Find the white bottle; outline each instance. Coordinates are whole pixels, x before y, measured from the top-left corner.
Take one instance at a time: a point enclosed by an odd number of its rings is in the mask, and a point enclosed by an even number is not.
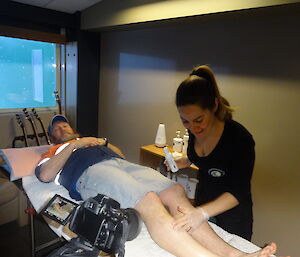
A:
[[[189,134],[187,129],[186,128],[185,133],[183,137],[183,140],[182,153],[186,155],[187,153],[188,144],[189,138]]]
[[[178,171],[178,167],[176,163],[173,158],[172,154],[169,152],[168,147],[165,147],[163,151],[164,151],[165,155],[165,158],[171,171],[174,173]]]
[[[183,140],[180,136],[180,131],[178,131],[180,130],[176,131],[176,136],[177,137],[173,138],[173,151],[175,152],[179,152],[179,154],[182,150]]]
[[[158,127],[156,136],[155,141],[155,145],[158,147],[165,147],[166,145],[166,138],[165,125],[162,123],[160,123]]]

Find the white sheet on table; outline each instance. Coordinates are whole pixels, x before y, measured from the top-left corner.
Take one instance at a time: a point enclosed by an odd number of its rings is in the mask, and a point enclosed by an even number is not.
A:
[[[74,201],[69,195],[68,191],[62,186],[57,185],[53,182],[49,183],[43,183],[38,180],[35,176],[27,176],[22,179],[23,187],[36,211],[40,212],[41,210],[55,194],[58,194],[73,201]],[[174,257],[173,255],[167,252],[158,246],[151,238],[144,224],[143,225],[141,232],[138,237],[131,241],[126,242],[125,249],[126,252],[125,257]],[[254,252],[260,248],[248,241],[236,235],[231,234],[219,227],[214,224],[210,223],[211,226],[221,238],[233,246],[245,252]],[[57,227],[50,224],[51,229],[58,235],[64,237],[67,241],[71,238],[62,231],[62,226]]]

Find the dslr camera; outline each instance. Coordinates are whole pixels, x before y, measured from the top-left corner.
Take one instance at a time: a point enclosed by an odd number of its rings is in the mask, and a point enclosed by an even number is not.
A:
[[[136,210],[131,208],[121,209],[119,203],[110,197],[100,194],[95,197],[90,198],[79,205],[69,200],[58,195],[55,195],[44,209],[43,214],[55,220],[61,224],[65,224],[70,220],[69,229],[77,234],[78,238],[73,239],[68,243],[59,249],[50,254],[48,257],[53,257],[66,256],[70,257],[85,256],[98,256],[99,252],[102,251],[108,254],[118,254],[118,257],[123,257],[125,254],[125,242],[132,240],[140,233],[141,227],[141,222],[139,214]]]

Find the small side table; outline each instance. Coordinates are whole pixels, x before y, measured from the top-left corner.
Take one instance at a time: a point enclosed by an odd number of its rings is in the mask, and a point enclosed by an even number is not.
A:
[[[164,160],[164,155],[163,148],[161,148],[157,147],[153,144],[149,145],[143,146],[140,148],[140,160],[139,160],[141,165],[153,168],[154,169],[156,169],[160,167]]]
[[[156,169],[158,168],[163,164],[165,155],[162,148],[157,147],[155,144],[150,144],[152,145],[148,145],[140,147],[140,156],[139,160],[140,164],[146,166]],[[192,165],[191,164],[190,169],[197,171],[198,171],[198,168],[196,166]],[[169,145],[168,147],[171,153],[172,151],[172,149]]]
[[[139,161],[141,165],[153,168],[154,169],[159,170],[163,175],[167,176],[167,172],[165,172],[166,169],[164,164],[165,155],[162,148],[155,146],[155,144],[150,144],[152,145],[148,145],[140,147],[140,159]],[[193,164],[188,168],[179,170],[175,175],[176,182],[177,180],[177,174],[184,174],[190,178],[193,177],[197,177],[197,173],[199,169],[194,165]],[[193,206],[195,204],[194,199],[189,199]],[[173,151],[172,150],[170,146],[168,146],[168,147],[171,153]],[[169,173],[169,174],[173,179],[173,173]]]

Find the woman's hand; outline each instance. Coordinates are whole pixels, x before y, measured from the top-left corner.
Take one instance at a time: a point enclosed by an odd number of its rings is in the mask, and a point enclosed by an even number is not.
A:
[[[176,162],[177,166],[179,169],[188,168],[190,166],[190,162],[188,158],[185,156],[177,156],[179,157],[175,157],[174,160]],[[170,171],[170,167],[169,167],[167,162],[165,160],[164,163],[166,166],[168,171]]]
[[[207,221],[209,217],[207,213],[201,208],[186,209],[182,207],[178,206],[178,210],[182,215],[175,217],[175,222],[173,222],[173,228],[176,230],[180,231],[184,230],[190,233],[191,233],[199,227],[203,222]]]

